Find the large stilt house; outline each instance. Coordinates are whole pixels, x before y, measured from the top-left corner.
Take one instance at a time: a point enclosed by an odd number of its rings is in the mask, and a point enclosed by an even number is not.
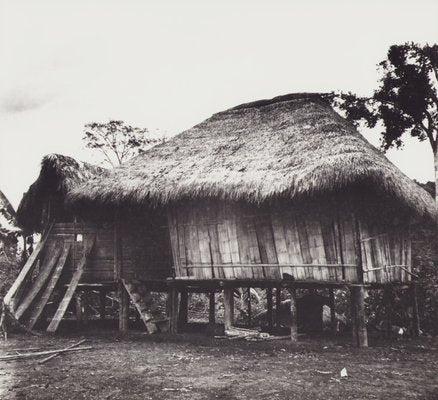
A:
[[[337,114],[321,94],[293,94],[241,105],[217,114],[166,142],[156,146],[115,169],[97,175],[67,191],[67,202],[62,203],[75,217],[74,221],[46,220],[43,248],[51,245],[48,257],[58,251],[61,261],[64,253],[59,242],[68,243],[76,249],[68,268],[60,272],[60,277],[72,287],[78,282],[121,285],[121,328],[126,327],[128,294],[140,313],[146,308],[138,303],[138,286],[143,285],[149,290],[167,290],[170,295],[170,320],[172,332],[177,330],[178,297],[182,297],[180,307],[185,308],[187,291],[210,291],[213,300],[215,291],[224,290],[226,327],[233,323],[233,289],[239,287],[282,288],[290,291],[292,316],[295,312],[295,289],[350,287],[356,316],[354,322],[358,345],[366,345],[366,332],[363,313],[364,287],[382,287],[387,284],[409,285],[412,281],[410,231],[412,225],[434,214],[432,197],[400,171],[358,133],[353,126]],[[148,313],[144,321],[154,321]],[[292,338],[296,334],[292,318]]]

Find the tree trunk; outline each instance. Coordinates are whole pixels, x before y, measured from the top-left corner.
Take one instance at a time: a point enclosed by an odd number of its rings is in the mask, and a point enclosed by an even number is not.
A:
[[[435,149],[433,149],[434,158],[434,162],[435,182],[435,200],[436,208],[435,213],[436,223],[437,235],[438,233],[438,184],[438,146],[435,146]]]

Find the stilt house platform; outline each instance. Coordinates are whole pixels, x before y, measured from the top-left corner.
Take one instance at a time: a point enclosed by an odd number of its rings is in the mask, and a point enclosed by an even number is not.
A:
[[[101,284],[120,288],[120,328],[126,329],[129,297],[147,324],[154,321],[148,308],[140,303],[137,287],[168,292],[170,329],[177,333],[178,324],[187,320],[187,293],[193,291],[210,292],[210,321],[214,320],[214,293],[224,289],[225,319],[226,328],[233,324],[233,288],[259,287],[268,289],[268,308],[272,308],[272,291],[276,288],[277,298],[282,289],[290,291],[292,319],[291,338],[296,339],[295,288],[324,288],[351,287],[354,314],[354,339],[360,347],[367,344],[364,310],[364,289],[395,285],[412,286],[410,231],[413,225],[434,216],[434,204],[430,195],[400,171],[330,107],[326,96],[318,94],[293,94],[241,105],[214,115],[200,124],[149,150],[112,171],[94,171],[92,176],[77,180],[69,188],[51,189],[35,197],[41,200],[43,238],[41,246],[41,265],[59,265],[59,278],[49,271],[40,291],[51,278],[72,286],[82,284]],[[18,283],[8,297],[16,313],[23,302]],[[31,311],[38,297],[23,303]],[[62,312],[53,319],[57,325]],[[66,292],[64,302],[70,302]]]

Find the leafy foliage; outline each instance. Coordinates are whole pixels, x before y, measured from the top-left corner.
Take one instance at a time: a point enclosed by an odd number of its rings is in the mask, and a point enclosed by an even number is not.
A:
[[[406,43],[402,45],[394,45],[389,48],[386,59],[379,64],[382,75],[380,86],[376,89],[371,97],[359,97],[351,93],[342,93],[334,99],[335,105],[345,112],[347,118],[356,124],[360,121],[364,121],[367,126],[371,128],[375,127],[380,121],[383,126],[382,137],[382,147],[385,151],[392,147],[400,148],[403,144],[402,135],[407,133],[421,141],[429,140],[434,154],[437,149],[438,121],[438,45],[431,46],[427,45],[422,46],[414,43]]]
[[[93,122],[85,125],[83,139],[87,148],[99,150],[104,156],[106,161],[114,167],[121,164],[136,155],[145,150],[148,145],[152,145],[158,142],[158,139],[154,139],[147,136],[149,132],[146,128],[140,128],[127,125],[122,121],[118,120],[111,120],[107,123],[99,123]]]

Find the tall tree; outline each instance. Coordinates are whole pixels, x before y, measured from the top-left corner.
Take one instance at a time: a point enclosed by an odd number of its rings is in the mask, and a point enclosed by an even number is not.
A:
[[[347,118],[356,123],[363,120],[367,126],[372,128],[378,125],[383,127],[381,134],[381,143],[384,151],[393,147],[400,148],[403,144],[403,135],[407,134],[421,141],[428,140],[434,156],[435,176],[435,183],[438,188],[438,49],[438,45],[421,45],[413,43],[406,43],[402,45],[394,45],[389,48],[386,59],[379,64],[382,74],[380,84],[371,97],[359,97],[351,93],[344,93],[335,98],[335,104],[345,111]],[[438,213],[438,196],[435,196],[437,207]]]
[[[148,137],[149,131],[145,128],[134,127],[127,125],[122,121],[116,120],[111,120],[107,123],[99,123],[93,122],[85,125],[84,130],[84,135],[83,139],[87,148],[96,149],[104,155],[106,161],[113,167],[119,165],[136,155],[145,150],[148,145],[152,145],[160,141],[154,138]]]

